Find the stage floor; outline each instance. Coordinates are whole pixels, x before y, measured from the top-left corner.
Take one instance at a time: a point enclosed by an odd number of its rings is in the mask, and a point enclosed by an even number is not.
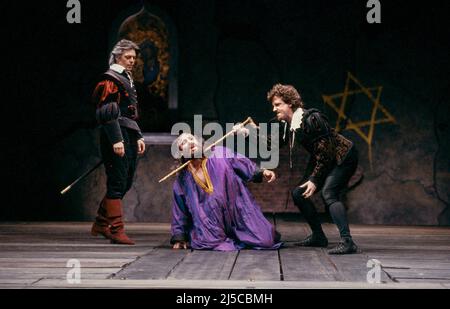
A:
[[[170,224],[131,223],[126,225],[129,236],[138,243],[134,246],[112,245],[102,238],[89,236],[91,223],[62,222],[40,223],[0,223],[0,288],[450,288],[450,227],[415,227],[350,225],[354,239],[361,249],[361,253],[342,256],[329,256],[324,249],[296,247],[295,243],[307,235],[308,230],[305,224],[289,218],[269,217],[282,235],[286,247],[276,251],[243,250],[238,252],[225,252],[174,250],[169,245]],[[366,265],[370,259],[377,259],[382,263],[381,283],[367,283],[368,271],[376,271]],[[80,278],[82,283],[71,283],[67,281],[67,274],[73,274],[73,268],[67,267],[69,259],[77,259],[81,267]],[[330,247],[338,243],[338,234],[334,225],[326,223],[324,229],[330,240]]]

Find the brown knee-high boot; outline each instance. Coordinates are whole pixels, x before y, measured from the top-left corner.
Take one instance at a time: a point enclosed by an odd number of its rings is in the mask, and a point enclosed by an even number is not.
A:
[[[122,206],[121,199],[109,199],[105,198],[105,208],[107,212],[107,216],[110,226],[111,238],[111,243],[120,244],[134,245],[135,243],[125,234],[123,218]]]
[[[112,239],[112,235],[110,229],[110,223],[108,219],[108,215],[106,210],[105,207],[105,197],[101,202],[98,209],[97,214],[95,221],[92,226],[91,231],[91,235],[94,236],[98,236],[99,234],[103,236],[108,239]]]

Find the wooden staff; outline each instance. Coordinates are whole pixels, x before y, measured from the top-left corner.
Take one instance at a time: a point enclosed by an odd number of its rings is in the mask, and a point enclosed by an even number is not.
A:
[[[189,164],[192,159],[190,159],[190,160],[186,162],[173,171],[171,172],[167,175],[159,180],[159,184],[160,183],[164,181],[183,169]],[[229,136],[235,133],[237,129],[234,129],[212,144],[206,148],[205,148],[204,152],[206,152],[216,145],[218,144]],[[243,127],[249,123],[253,121],[251,117],[248,117],[241,125],[240,123],[240,127]]]

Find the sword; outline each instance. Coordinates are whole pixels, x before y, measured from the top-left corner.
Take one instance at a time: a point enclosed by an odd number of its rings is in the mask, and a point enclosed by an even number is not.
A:
[[[62,195],[63,195],[67,192],[76,184],[81,180],[88,176],[90,174],[102,164],[103,164],[103,160],[100,160],[96,165],[79,177],[68,186],[59,193]]]

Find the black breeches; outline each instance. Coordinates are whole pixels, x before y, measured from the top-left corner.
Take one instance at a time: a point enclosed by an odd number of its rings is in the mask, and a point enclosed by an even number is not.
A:
[[[107,190],[106,197],[110,199],[122,199],[131,187],[133,180],[137,164],[137,136],[135,131],[121,127],[121,129],[124,141],[125,155],[121,157],[115,154],[113,150],[113,146],[108,139],[105,133],[102,131],[100,139],[101,145],[101,151],[104,163],[107,179]]]
[[[299,209],[302,214],[309,225],[313,233],[323,233],[318,214],[314,205],[310,199],[306,199],[301,195],[305,192],[306,188],[296,187],[292,192],[292,196],[295,204]]]
[[[333,221],[338,227],[341,237],[350,237],[350,234],[347,217],[346,210],[341,200],[341,196],[345,192],[348,183],[351,177],[354,173],[357,167],[358,161],[357,150],[353,147],[342,164],[333,168],[327,176],[324,182],[321,193],[325,205],[329,211]],[[313,232],[322,232],[318,215],[313,203],[309,199],[305,199],[302,195],[306,188],[301,188],[297,187],[293,190],[292,194],[294,202],[301,212],[310,226]]]
[[[341,196],[345,191],[347,187],[349,181],[356,169],[358,164],[358,156],[355,147],[353,147],[342,164],[333,168],[327,176],[324,181],[321,193],[323,199],[326,206],[329,207],[334,203],[341,200]]]

